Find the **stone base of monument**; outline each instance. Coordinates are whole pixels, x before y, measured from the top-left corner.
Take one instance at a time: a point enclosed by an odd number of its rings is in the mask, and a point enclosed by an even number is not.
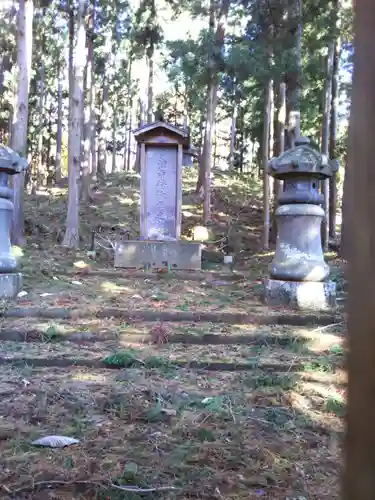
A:
[[[22,289],[23,284],[22,275],[21,273],[7,273],[5,274],[0,274],[0,299],[11,298],[15,298]]]
[[[170,241],[131,240],[127,241],[122,241],[117,247],[115,253],[114,266],[120,268],[165,268],[167,267],[172,270],[201,270],[201,244],[196,242],[179,241]]]
[[[317,282],[301,282],[285,281],[267,278],[264,282],[265,298],[266,304],[274,306],[288,306],[299,310],[324,311],[336,307],[336,285],[333,281]]]

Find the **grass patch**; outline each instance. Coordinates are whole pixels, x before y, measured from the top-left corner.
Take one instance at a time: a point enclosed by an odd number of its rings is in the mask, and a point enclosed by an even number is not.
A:
[[[345,417],[346,405],[344,398],[339,395],[335,395],[328,398],[326,402],[325,409],[327,412],[332,414],[338,417]]]
[[[248,376],[244,378],[243,382],[245,386],[251,388],[255,389],[262,388],[278,388],[287,391],[294,389],[298,383],[298,375],[292,374],[265,373],[259,373],[252,376]]]
[[[141,365],[145,364],[136,357],[136,351],[132,349],[127,350],[111,354],[107,356],[103,359],[103,364],[109,367],[130,368],[139,366],[141,363]]]

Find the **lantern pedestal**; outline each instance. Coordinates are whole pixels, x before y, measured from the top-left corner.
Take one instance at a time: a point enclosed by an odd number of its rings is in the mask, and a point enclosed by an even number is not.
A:
[[[125,240],[117,244],[114,266],[118,267],[158,269],[168,267],[172,270],[201,270],[201,245],[198,243],[181,241],[159,241]]]
[[[19,174],[27,168],[27,161],[12,150],[6,146],[0,145],[0,299],[14,298],[22,289],[22,274],[17,272],[18,268],[18,262],[12,253],[12,249],[10,239],[10,226],[14,207],[12,202],[13,190],[8,187],[8,182],[9,176]]]
[[[284,306],[302,310],[323,311],[333,308],[336,304],[336,285],[333,281],[320,282],[306,281],[302,282],[290,281],[285,281],[268,278],[264,280],[265,300],[266,304],[273,306]]]
[[[264,299],[267,304],[317,311],[329,309],[336,306],[336,284],[329,280],[329,267],[324,260],[321,236],[321,224],[325,214],[321,206],[323,197],[319,190],[319,183],[336,173],[339,164],[335,161],[330,161],[311,146],[309,139],[301,137],[295,143],[295,147],[270,160],[268,170],[273,177],[284,182],[284,190],[278,198],[278,207],[275,213],[277,224],[277,236],[275,256],[269,267],[269,276],[264,283]]]
[[[329,267],[325,262],[321,242],[321,225],[324,215],[323,209],[319,205],[305,204],[289,204],[279,206],[275,213],[278,228],[275,256],[270,266],[270,277],[278,280],[295,281],[305,281],[320,282],[325,280],[329,274]]]
[[[23,286],[22,273],[0,273],[0,299],[12,298],[16,297],[21,290]]]

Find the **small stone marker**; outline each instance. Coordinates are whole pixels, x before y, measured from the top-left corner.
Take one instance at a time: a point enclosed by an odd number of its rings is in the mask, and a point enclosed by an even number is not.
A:
[[[10,238],[10,225],[12,217],[13,207],[13,190],[8,185],[9,175],[15,175],[20,173],[28,167],[27,161],[8,147],[0,144],[0,298],[14,298],[22,289],[22,275],[18,271],[18,261],[12,253]]]
[[[189,152],[189,139],[187,130],[179,128],[164,122],[156,122],[141,127],[134,131],[134,135],[140,147],[141,181],[140,192],[141,196],[140,207],[140,240],[126,240],[117,242],[115,254],[115,267],[130,268],[138,267],[180,269],[201,269],[201,243],[180,240],[181,229],[182,185],[181,175],[184,151]]]
[[[295,147],[270,160],[268,167],[270,175],[284,182],[284,190],[279,197],[276,215],[278,229],[275,256],[270,266],[270,278],[265,280],[265,301],[271,305],[289,305],[300,309],[325,310],[336,305],[336,287],[334,282],[328,281],[329,267],[324,260],[321,236],[321,224],[325,215],[321,205],[323,201],[323,196],[319,191],[319,182],[333,175],[338,169],[338,162],[334,160],[330,161],[323,155],[311,147],[309,139],[301,137],[295,143]]]

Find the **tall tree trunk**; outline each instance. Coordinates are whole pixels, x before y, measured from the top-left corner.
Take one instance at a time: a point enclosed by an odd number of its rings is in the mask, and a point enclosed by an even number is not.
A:
[[[133,99],[132,86],[132,74],[133,58],[133,54],[130,54],[128,69],[128,76],[127,99],[125,115],[124,138],[124,154],[123,152],[124,163],[123,167],[124,171],[129,171],[128,157],[129,151],[131,147],[131,138],[132,116]]]
[[[269,88],[269,132],[268,155],[268,161],[274,155],[275,139],[274,125],[275,105],[274,82],[270,79]],[[269,198],[270,196],[269,205],[269,209],[270,215],[272,210],[272,208],[276,205],[275,201],[274,190],[275,181],[272,176],[268,176],[269,192]],[[271,220],[270,221],[270,229],[271,227]],[[271,34],[273,31],[271,28]],[[271,214],[270,218],[271,219]]]
[[[107,140],[108,128],[109,106],[109,85],[108,78],[104,75],[104,79],[102,95],[102,112],[98,145],[98,164],[97,168],[99,176],[104,177],[106,173],[107,169]]]
[[[19,73],[17,96],[17,102],[13,114],[13,121],[11,141],[11,145],[12,149],[26,158],[27,140],[28,108],[28,102],[31,70],[32,52],[33,34],[32,30],[34,9],[33,0],[19,0],[17,35],[17,62]],[[25,235],[23,205],[25,178],[24,172],[13,177],[13,200],[14,208],[11,231],[11,237],[12,243],[19,246],[23,246],[26,241]]]
[[[63,66],[60,60],[58,67],[58,91],[57,100],[58,104],[57,113],[57,125],[56,148],[56,153],[55,176],[55,183],[60,183],[62,175],[61,171],[62,149],[63,120]]]
[[[132,98],[129,104],[129,127],[128,134],[127,149],[126,170],[130,172],[130,159],[132,148],[132,133],[133,113],[133,100]]]
[[[230,0],[222,0],[215,33],[215,4],[214,0],[210,0],[209,30],[214,36],[214,45],[212,48],[208,63],[208,77],[207,102],[206,123],[203,148],[200,164],[200,174],[198,178],[197,189],[199,193],[203,176],[204,199],[203,216],[203,221],[205,225],[210,219],[211,213],[211,175],[212,155],[213,133],[213,125],[215,121],[215,112],[217,99],[218,79],[218,58],[224,42],[226,23],[230,4]]]
[[[324,89],[324,105],[321,142],[321,152],[328,157],[329,151],[329,134],[331,110],[331,97],[332,75],[332,71],[334,52],[334,45],[332,42],[328,48],[328,52],[326,60],[326,67]],[[322,227],[322,238],[324,251],[328,251],[329,233],[329,180],[327,179],[322,181],[322,189],[324,196],[324,206],[325,216]]]
[[[288,108],[287,112],[288,116],[288,148],[294,147],[295,139],[300,136],[300,100],[301,86],[302,64],[302,34],[303,30],[302,21],[302,0],[294,0],[289,15],[292,21],[294,36],[293,56],[295,63],[295,67],[287,74],[287,104]]]
[[[78,248],[79,244],[79,193],[78,184],[80,161],[82,130],[81,112],[82,112],[84,88],[84,73],[86,57],[85,43],[86,39],[84,15],[85,11],[85,0],[79,0],[77,18],[77,28],[76,47],[73,67],[74,71],[72,82],[73,92],[71,102],[71,108],[69,128],[68,161],[68,207],[66,223],[66,230],[62,245],[71,248]]]
[[[147,123],[153,123],[153,104],[154,82],[154,47],[152,44],[147,54],[148,68],[148,74],[147,105]]]
[[[68,106],[69,121],[71,118],[71,111],[73,90],[74,70],[74,37],[74,20],[75,18],[74,13],[73,0],[69,0],[69,35],[68,56],[68,60],[69,82],[69,108]]]
[[[331,91],[332,95],[331,108],[331,114],[329,138],[329,156],[331,159],[335,159],[337,155],[336,150],[336,137],[337,123],[338,101],[338,77],[340,53],[340,42],[337,38],[335,45],[332,75],[332,87]],[[337,172],[329,179],[329,235],[332,239],[336,237],[336,225],[337,203]]]
[[[93,104],[92,108],[91,131],[91,175],[92,182],[97,180],[97,147],[97,114],[95,109],[96,103],[96,95],[95,76],[95,72],[93,72],[92,79],[92,100]]]
[[[113,108],[112,127],[112,142],[113,146],[112,153],[112,163],[111,168],[112,174],[116,173],[116,166],[117,146],[116,148],[117,142],[116,138],[117,124],[117,104],[116,101]]]
[[[109,122],[109,79],[107,74],[107,71],[112,62],[111,57],[111,40],[109,35],[108,35],[105,42],[106,58],[103,71],[102,84],[102,112],[100,122],[100,128],[98,144],[97,170],[99,176],[104,177],[107,171],[107,145]]]
[[[4,78],[7,71],[10,71],[11,67],[11,59],[10,54],[4,53],[0,55],[1,60],[0,63],[0,98],[4,95],[5,90],[4,83]],[[7,141],[7,136],[9,129],[9,123],[11,123],[11,110],[9,110],[8,116],[0,119],[0,143],[5,144]],[[1,45],[0,46],[0,50],[5,50]]]
[[[52,135],[53,137],[52,131],[53,127],[52,124],[52,120],[53,106],[51,100],[49,100],[49,109],[47,127],[47,138],[45,152],[45,162],[47,177],[47,185],[51,186],[54,178],[53,172],[51,172],[51,151]]]
[[[349,196],[351,212],[347,222],[350,234],[349,271],[348,336],[347,362],[348,376],[346,416],[346,425],[342,500],[373,500],[375,488],[375,429],[374,425],[375,411],[375,338],[374,334],[375,312],[375,256],[374,252],[375,230],[375,200],[374,196],[375,186],[374,168],[375,144],[373,133],[375,126],[375,95],[374,91],[375,71],[375,53],[373,43],[375,28],[375,3],[371,0],[355,0],[354,28],[355,46],[351,118],[348,154],[348,167],[351,174]]]
[[[237,120],[238,108],[236,96],[236,92],[234,92],[233,101],[231,122],[230,141],[229,167],[232,171],[234,167],[234,165],[235,146],[236,142]]]
[[[286,86],[284,82],[282,82],[279,87],[278,98],[277,127],[276,126],[277,134],[275,142],[275,146],[274,156],[280,156],[284,152],[285,146],[285,136],[286,114]],[[277,235],[277,224],[275,214],[278,204],[278,200],[283,188],[283,182],[275,179],[274,184],[274,199],[271,230],[270,239],[271,243],[276,243]]]
[[[270,225],[270,187],[268,171],[269,149],[270,121],[271,122],[271,105],[273,85],[272,80],[269,80],[265,89],[265,96],[264,115],[263,128],[262,151],[263,188],[263,209],[264,213],[263,224],[263,250],[269,250]]]
[[[92,169],[92,158],[93,124],[94,115],[93,104],[93,90],[94,68],[94,55],[93,34],[95,19],[95,1],[91,8],[91,10],[88,24],[87,43],[87,55],[86,78],[86,104],[84,112],[84,144],[82,170],[82,184],[81,199],[84,204],[91,198],[90,188]]]
[[[38,113],[39,117],[38,132],[38,137],[36,165],[35,179],[33,179],[33,192],[40,187],[42,182],[43,172],[43,136],[44,116],[45,82],[45,71],[44,62],[42,59],[40,69],[39,94]],[[42,45],[42,52],[43,50],[43,43]]]
[[[244,119],[245,115],[245,111],[243,107],[241,107],[239,111],[239,131],[240,135],[239,146],[240,153],[239,158],[239,164],[238,168],[241,173],[243,173],[245,169],[244,168],[244,158],[245,140],[246,136],[245,135],[245,121]]]

